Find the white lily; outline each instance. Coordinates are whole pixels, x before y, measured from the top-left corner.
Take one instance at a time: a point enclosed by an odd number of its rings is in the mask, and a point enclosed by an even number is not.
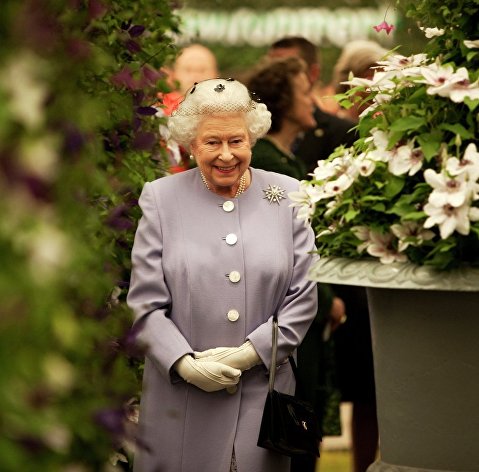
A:
[[[416,222],[410,221],[406,221],[400,224],[394,224],[391,226],[391,230],[395,236],[399,239],[398,248],[400,252],[404,251],[410,244],[417,246],[421,245],[425,240],[431,240],[434,236],[434,232],[430,230],[424,228]]]
[[[439,208],[441,208],[446,205],[450,205],[456,207],[463,205],[466,200],[468,192],[468,187],[464,175],[459,175],[455,177],[450,177],[444,174],[438,173],[432,169],[426,169],[424,175],[426,182],[434,189],[429,196],[428,200],[429,204]]]
[[[370,232],[368,227],[364,226],[356,226],[351,228],[351,230],[356,237],[363,242],[357,246],[357,251],[360,253],[364,251],[368,246],[370,243]]]
[[[453,102],[458,103],[463,102],[465,97],[472,99],[479,99],[479,84],[476,82],[471,84],[469,80],[469,75],[467,69],[462,67],[454,71],[453,67],[449,64],[443,65],[433,64],[428,67],[424,67],[420,70],[424,79],[419,81],[425,83],[429,86],[427,90],[428,94],[432,95],[436,94],[443,97],[449,97]]]
[[[324,186],[324,191],[327,196],[333,197],[342,193],[350,187],[354,183],[354,179],[351,175],[347,173],[342,173],[337,179],[327,182]]]
[[[464,45],[468,48],[479,48],[479,39],[477,40],[464,40]]]
[[[336,175],[336,170],[332,161],[321,160],[317,162],[317,167],[314,169],[313,174],[314,179],[318,181],[323,181],[331,178]]]
[[[428,84],[431,87],[427,90],[429,94],[439,93],[443,90],[447,89],[453,83],[468,78],[467,69],[465,77],[463,72],[456,74],[451,64],[442,65],[437,63],[433,63],[426,66],[421,67],[421,76],[424,78],[417,82]]]
[[[479,99],[479,82],[470,83],[468,79],[467,80],[461,81],[454,84],[451,88],[448,95],[451,100],[456,103],[462,103],[466,97],[472,100]]]
[[[381,92],[386,92],[395,89],[396,85],[391,79],[394,75],[383,72],[385,71],[376,70],[372,78],[370,79],[360,77],[356,77],[352,76],[349,81],[340,82],[343,84],[349,85],[353,87],[357,86],[361,86],[371,91]]]
[[[401,254],[394,248],[392,244],[394,237],[391,233],[382,234],[371,230],[370,235],[370,243],[367,247],[367,252],[371,255],[379,258],[381,263],[387,264],[395,262],[406,262],[407,258],[405,254]]]
[[[421,169],[424,157],[424,156],[420,148],[414,148],[414,142],[410,141],[405,145],[400,146],[394,149],[391,157],[389,160],[388,167],[391,173],[397,176],[407,173],[411,176],[415,174]]]
[[[469,210],[468,217],[469,215],[469,220],[475,222],[475,221],[479,221],[479,208],[475,207],[471,207]]]
[[[298,191],[289,192],[288,196],[291,201],[290,207],[299,207],[297,218],[305,221],[305,225],[309,223],[314,213],[316,207],[315,203],[325,194],[316,186],[310,185],[305,181],[301,181]]]
[[[424,207],[425,214],[429,215],[424,224],[424,228],[430,228],[434,226],[439,226],[441,238],[444,239],[448,238],[454,231],[456,231],[463,235],[469,234],[470,228],[470,221],[469,217],[470,207],[466,203],[458,207],[455,207],[447,203],[442,206],[437,206],[431,203],[427,203]]]
[[[434,37],[441,36],[443,35],[445,31],[444,29],[440,29],[436,27],[432,28],[424,27],[418,27],[425,33],[425,37],[429,39]]]
[[[382,61],[378,61],[378,65],[385,74],[385,78],[390,79],[396,77],[400,78],[416,76],[420,74],[420,68],[427,63],[428,59],[426,54],[416,54],[408,57],[398,54],[387,57],[389,59]]]
[[[381,130],[375,128],[370,131],[370,137],[366,139],[366,142],[372,142],[373,146],[367,153],[367,157],[371,160],[378,162],[388,162],[391,156],[391,152],[387,149],[389,142],[389,134]]]
[[[315,204],[308,199],[306,192],[298,191],[296,192],[290,192],[288,195],[289,199],[293,202],[288,206],[293,207],[299,207],[297,215],[297,219],[304,220],[305,224],[309,223],[314,213],[315,208]]]
[[[479,178],[479,153],[477,150],[475,143],[470,143],[466,148],[466,149],[461,160],[456,157],[451,157],[446,160],[445,169],[451,175],[456,176],[465,173],[469,180],[476,182]]]
[[[361,153],[357,158],[355,162],[355,165],[360,175],[366,177],[370,175],[375,171],[376,165],[375,161],[372,160],[366,157],[366,153]]]

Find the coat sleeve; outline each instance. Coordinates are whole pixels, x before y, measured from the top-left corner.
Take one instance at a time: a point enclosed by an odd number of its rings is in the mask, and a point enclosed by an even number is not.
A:
[[[317,283],[308,279],[308,273],[312,263],[316,258],[315,235],[310,225],[305,225],[303,220],[297,219],[297,211],[295,207],[292,214],[293,248],[293,270],[289,285],[279,303],[276,311],[278,319],[279,330],[278,341],[278,363],[287,358],[302,341],[315,317],[317,312]],[[267,322],[261,325],[248,336],[265,365],[269,367],[271,355],[272,325],[272,316]]]
[[[127,298],[127,303],[134,313],[135,323],[138,328],[138,341],[147,347],[147,355],[165,377],[169,376],[171,368],[175,361],[185,354],[194,352],[187,341],[169,317],[169,310],[171,303],[171,296],[164,276],[162,264],[163,241],[160,216],[152,189],[152,184],[146,183],[140,196],[139,203],[142,213],[135,236],[132,252],[132,269],[130,287]]]

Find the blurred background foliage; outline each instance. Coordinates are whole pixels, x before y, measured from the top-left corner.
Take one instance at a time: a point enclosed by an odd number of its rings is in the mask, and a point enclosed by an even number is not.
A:
[[[125,442],[133,425],[125,419],[135,415],[134,405],[139,393],[139,370],[132,344],[131,317],[124,303],[130,267],[130,250],[138,213],[136,200],[144,181],[164,175],[165,157],[158,131],[158,119],[152,119],[157,90],[167,89],[158,68],[176,51],[168,36],[179,26],[167,0],[127,0],[2,0],[0,20],[0,337],[0,471],[5,472],[54,471],[79,472],[120,469],[108,459],[115,450],[122,454],[115,457],[126,460]]]

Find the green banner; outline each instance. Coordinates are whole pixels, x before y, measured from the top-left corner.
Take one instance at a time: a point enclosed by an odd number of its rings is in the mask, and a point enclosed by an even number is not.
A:
[[[385,45],[393,44],[393,35],[386,35],[385,32],[378,33],[372,28],[384,20],[385,8],[344,8],[332,10],[323,8],[301,8],[297,9],[279,8],[265,12],[260,12],[249,9],[241,9],[233,11],[211,11],[188,9],[182,9],[177,12],[181,19],[181,28],[182,34],[177,39],[179,43],[198,41],[208,43],[222,43],[226,45],[238,45],[267,46],[277,39],[287,35],[300,35],[305,37],[316,44],[330,44],[340,48],[353,39],[374,39]],[[396,20],[396,13],[388,12],[387,22],[394,24]]]

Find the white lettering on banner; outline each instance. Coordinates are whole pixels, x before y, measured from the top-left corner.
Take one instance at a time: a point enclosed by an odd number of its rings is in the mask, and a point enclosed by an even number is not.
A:
[[[331,44],[340,48],[351,40],[372,38],[386,45],[393,43],[393,35],[379,35],[374,31],[373,26],[381,23],[384,19],[384,8],[343,8],[332,10],[321,8],[301,8],[297,9],[279,8],[265,12],[261,12],[244,8],[233,11],[207,11],[184,8],[176,11],[181,20],[180,35],[175,38],[179,44],[186,43],[191,41],[216,42],[228,45],[236,45],[267,46],[276,40],[287,35],[300,35],[305,37],[316,44]],[[388,15],[388,22],[394,24],[397,19],[396,13],[391,11]]]

